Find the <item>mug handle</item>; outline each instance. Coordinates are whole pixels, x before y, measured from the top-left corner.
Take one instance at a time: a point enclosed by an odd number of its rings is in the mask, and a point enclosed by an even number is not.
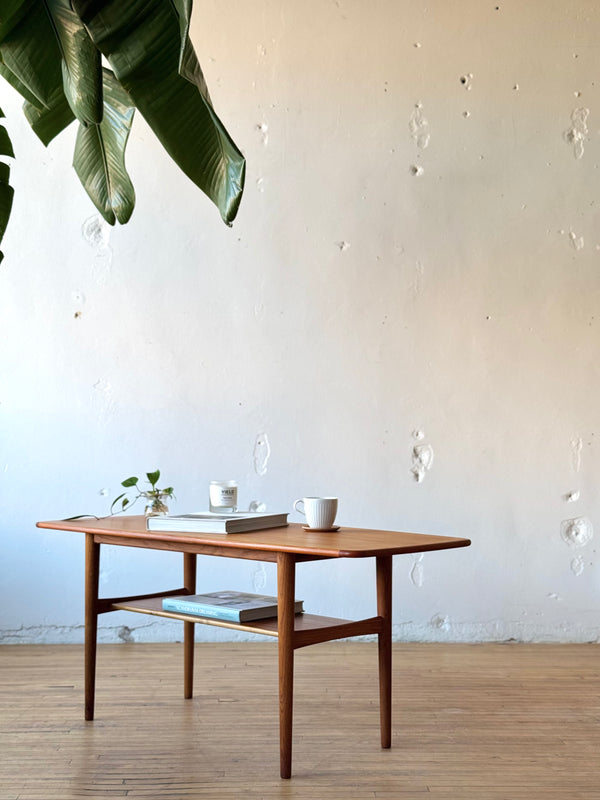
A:
[[[295,510],[304,515],[305,515],[305,510],[303,509],[298,508],[298,504],[300,503],[304,504],[304,500],[303,499],[299,499],[297,500],[296,500],[293,506],[294,510]]]

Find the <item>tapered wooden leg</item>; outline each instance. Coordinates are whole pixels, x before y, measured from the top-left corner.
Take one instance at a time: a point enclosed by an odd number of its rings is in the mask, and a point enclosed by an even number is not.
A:
[[[391,645],[392,619],[392,556],[377,556],[376,561],[377,591],[377,602],[378,614],[383,620],[383,630],[378,636],[380,707],[381,743],[382,748],[391,748],[391,708],[392,686],[392,649]]]
[[[295,583],[295,560],[293,554],[285,553],[278,553],[278,627],[279,681],[280,735],[280,770],[281,778],[289,779],[291,775],[293,714],[294,640],[294,629],[295,617],[294,613]]]
[[[188,699],[193,697],[194,642],[195,640],[195,623],[184,620],[184,698]],[[184,567],[184,586],[188,592],[195,594],[196,590],[196,554],[183,553]]]
[[[94,541],[94,534],[86,534],[85,559],[85,680],[84,684],[85,720],[93,720],[94,716],[95,684],[96,660],[99,576],[100,545]]]

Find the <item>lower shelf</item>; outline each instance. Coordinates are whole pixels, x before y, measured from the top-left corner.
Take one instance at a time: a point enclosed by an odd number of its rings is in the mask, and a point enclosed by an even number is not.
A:
[[[294,647],[300,647],[315,643],[353,636],[379,633],[382,628],[382,619],[378,617],[356,622],[341,619],[303,613],[295,615]],[[190,622],[215,626],[278,637],[278,618],[272,618],[243,623],[239,623],[162,610],[162,596],[111,603],[111,610],[123,610]]]

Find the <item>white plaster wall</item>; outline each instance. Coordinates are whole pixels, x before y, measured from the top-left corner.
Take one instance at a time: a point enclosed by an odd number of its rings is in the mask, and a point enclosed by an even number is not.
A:
[[[227,229],[207,199],[169,161],[140,117],[132,134],[127,161],[137,190],[137,208],[128,226],[103,231],[70,166],[75,130],[68,130],[46,150],[28,129],[15,94],[3,83],[0,96],[18,157],[12,174],[17,196],[0,269],[0,544],[1,552],[0,627],[4,642],[82,641],[83,541],[80,535],[36,530],[34,521],[88,512],[105,514],[122,478],[158,468],[177,491],[176,511],[203,507],[210,478],[237,477],[241,502],[288,510],[296,498],[313,492],[340,496],[340,523],[472,537],[470,550],[395,558],[395,636],[400,639],[471,641],[485,639],[587,641],[600,636],[600,566],[594,529],[600,529],[600,346],[600,170],[600,5],[579,0],[350,1],[196,0],[192,35],[218,112],[249,160],[246,192],[234,229]],[[308,610],[353,618],[373,613],[373,564],[349,561],[299,566],[298,591]],[[105,548],[100,588],[105,594],[151,591],[180,583],[178,556]],[[275,568],[249,561],[200,561],[199,589],[275,590]],[[102,619],[101,639],[170,640],[181,636],[179,624],[116,613]],[[414,447],[430,445],[433,460],[418,482],[412,472]],[[198,639],[234,635],[198,625]],[[562,523],[583,518],[583,534]]]

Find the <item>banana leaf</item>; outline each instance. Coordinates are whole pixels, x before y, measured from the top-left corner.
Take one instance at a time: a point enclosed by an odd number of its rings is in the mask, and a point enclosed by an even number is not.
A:
[[[1,51],[0,54],[0,75],[18,92],[29,102],[34,105],[40,102],[28,89],[6,66],[1,59]]]
[[[0,42],[0,52],[5,65],[37,100],[36,105],[48,107],[58,86],[62,87],[61,56],[53,26],[44,2],[37,0],[30,0],[27,4],[27,13]]]
[[[24,113],[35,132],[45,145],[73,121],[77,114],[83,122],[100,122],[102,113],[101,57],[76,14],[71,10],[68,0],[35,0],[35,13],[14,28],[10,36],[0,43],[0,74],[25,98]],[[23,2],[22,7],[29,7],[31,2]]]
[[[51,140],[74,120],[74,116],[65,97],[61,84],[57,85],[50,96],[48,106],[44,106],[14,74],[8,68],[0,59],[0,75],[5,78],[9,84],[24,97],[23,110],[26,118],[35,132],[44,144],[48,145]]]
[[[101,0],[72,0],[73,9],[80,17],[97,47],[108,60],[116,76],[169,154],[184,172],[218,207],[225,222],[230,225],[237,213],[243,190],[245,175],[245,161],[214,111],[187,33],[191,4],[185,0]],[[185,74],[180,73],[180,62]]]
[[[101,55],[91,40],[79,17],[71,8],[69,0],[45,0],[45,4],[56,35],[62,57],[62,75],[64,92],[69,105],[77,119],[85,124],[95,124],[101,121],[103,112],[102,89]]]
[[[135,110],[128,95],[116,80],[110,70],[103,69],[104,112],[102,122],[96,125],[80,125],[76,140],[73,165],[86,191],[108,224],[115,224],[115,219],[124,224],[129,220],[135,205],[135,191],[125,167],[124,154]]]
[[[3,0],[0,4],[0,44],[4,38],[21,20],[27,12],[31,0]]]
[[[23,105],[23,112],[33,130],[43,143],[47,146],[51,140],[69,125],[75,118],[72,110],[67,101],[61,83],[49,98],[49,107],[40,107],[26,100]]]
[[[0,242],[1,242],[5,232],[10,215],[13,199],[14,190],[8,183],[10,172],[8,165],[4,163],[0,163]],[[4,155],[14,156],[8,134],[4,126],[0,126],[0,135],[3,140],[2,150],[11,152],[3,152]],[[0,250],[0,263],[3,258],[3,254]],[[0,108],[0,118],[5,116]]]
[[[0,173],[4,173],[6,168],[6,178],[0,174],[0,242],[2,239],[6,229],[12,206],[14,190],[8,183],[8,166],[4,164],[0,164]],[[0,252],[0,261],[3,256]]]
[[[14,158],[14,153],[11,141],[7,131],[5,127],[0,124],[0,155],[4,156],[8,156]]]
[[[170,155],[190,179],[217,205],[225,222],[230,225],[238,211],[245,181],[245,160],[214,111],[204,77],[189,37],[192,0],[0,0],[0,74],[25,98],[24,112],[38,138],[46,145],[77,117],[80,122],[73,164],[87,192],[108,223],[127,222],[133,210],[136,196],[125,167],[124,154],[136,105]],[[14,193],[8,182],[9,167],[0,163],[0,234],[4,233]],[[6,130],[0,126],[0,155],[12,156],[12,146]],[[115,73],[101,69],[101,54],[108,59]]]
[[[212,102],[209,95],[208,88],[194,50],[189,35],[189,31],[192,8],[192,0],[172,0],[174,6],[179,18],[180,42],[179,62],[178,67],[179,73],[191,83],[196,84],[205,101],[212,106]]]

